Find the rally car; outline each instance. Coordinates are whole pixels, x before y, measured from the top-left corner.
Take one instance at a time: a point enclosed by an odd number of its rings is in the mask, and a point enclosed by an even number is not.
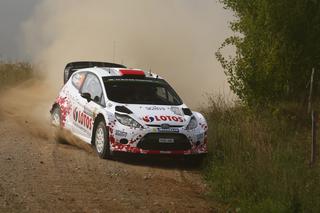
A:
[[[207,124],[205,118],[200,113],[192,111],[187,107],[169,84],[162,78],[156,74],[138,69],[128,69],[124,65],[101,62],[75,62],[67,64],[64,74],[64,84],[50,111],[52,124],[70,132],[84,141],[93,145],[100,158],[110,158],[114,152],[125,152],[145,154],[167,154],[195,156],[207,153]]]

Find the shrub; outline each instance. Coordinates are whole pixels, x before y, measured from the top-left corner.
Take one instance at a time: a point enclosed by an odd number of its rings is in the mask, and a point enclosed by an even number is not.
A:
[[[210,186],[210,195],[215,200],[232,206],[233,210],[237,209],[243,212],[320,212],[320,189],[318,185],[320,178],[320,170],[316,167],[311,169],[308,164],[310,149],[310,129],[306,126],[308,118],[303,119],[298,107],[296,107],[297,115],[287,113],[286,106],[276,107],[277,110],[263,109],[255,111],[239,104],[228,105],[222,98],[211,98],[210,107],[205,111],[209,126],[209,145],[210,153],[205,171],[205,176]],[[290,113],[293,107],[287,104]]]

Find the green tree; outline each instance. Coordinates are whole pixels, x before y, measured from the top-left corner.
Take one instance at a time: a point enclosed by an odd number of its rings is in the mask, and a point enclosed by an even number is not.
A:
[[[273,103],[281,101],[303,101],[307,96],[307,91],[306,86],[310,78],[311,71],[313,67],[318,68],[318,73],[315,80],[319,82],[320,68],[320,0],[314,0],[220,0],[226,9],[230,9],[234,12],[236,19],[230,25],[231,29],[235,32],[235,36],[227,38],[216,53],[216,56],[222,65],[227,76],[232,90],[238,95],[240,99],[250,105],[265,104]],[[234,57],[230,58],[226,58],[222,53],[223,48],[229,45],[234,45],[236,48],[236,53]]]

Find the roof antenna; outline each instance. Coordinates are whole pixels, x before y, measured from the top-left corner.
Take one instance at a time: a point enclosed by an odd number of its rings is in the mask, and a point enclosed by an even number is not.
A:
[[[149,76],[152,76],[151,69],[150,67],[149,72]]]

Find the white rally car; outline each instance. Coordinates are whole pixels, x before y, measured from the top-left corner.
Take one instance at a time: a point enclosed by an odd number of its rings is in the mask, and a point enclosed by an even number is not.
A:
[[[50,111],[53,124],[69,131],[84,141],[93,145],[101,158],[109,158],[115,152],[126,152],[146,154],[198,155],[207,153],[207,124],[205,118],[200,113],[191,111],[182,101],[169,84],[159,76],[153,73],[135,69],[127,69],[124,65],[96,62],[74,62],[67,65],[64,75],[65,83]]]

